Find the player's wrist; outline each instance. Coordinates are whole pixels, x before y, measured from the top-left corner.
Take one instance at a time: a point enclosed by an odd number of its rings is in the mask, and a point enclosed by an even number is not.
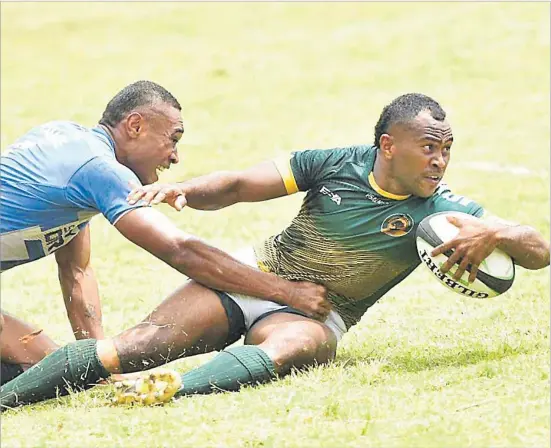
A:
[[[277,303],[289,306],[293,306],[295,300],[296,292],[295,288],[292,282],[289,281],[275,275],[274,276],[275,281],[274,284],[274,295],[272,300]]]

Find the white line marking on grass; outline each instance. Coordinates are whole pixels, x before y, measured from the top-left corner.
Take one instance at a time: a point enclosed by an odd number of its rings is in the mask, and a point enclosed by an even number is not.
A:
[[[526,176],[549,177],[549,171],[545,170],[532,170],[526,167],[522,166],[513,166],[503,165],[498,163],[488,162],[468,162],[466,163],[460,163],[459,166],[463,168],[471,169],[480,171],[493,172],[505,173],[514,175],[519,176]]]
[[[463,406],[456,409],[455,412],[461,412],[468,409],[481,406],[485,404],[491,403],[496,401],[495,397],[491,399],[484,400],[482,401],[477,403],[473,403],[469,405]]]

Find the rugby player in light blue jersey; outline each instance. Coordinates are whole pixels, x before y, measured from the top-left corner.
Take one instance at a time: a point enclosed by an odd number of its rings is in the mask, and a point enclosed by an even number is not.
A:
[[[249,294],[296,307],[314,318],[324,318],[330,310],[324,287],[308,282],[292,282],[248,266],[178,229],[161,213],[140,202],[130,205],[126,200],[132,184],[145,185],[158,181],[158,172],[178,162],[177,144],[184,133],[180,104],[168,91],[153,82],[139,81],[123,88],[108,104],[97,127],[89,128],[71,122],[57,121],[35,127],[9,147],[0,161],[0,235],[2,271],[40,259],[53,253],[57,261],[62,292],[68,316],[77,339],[103,339],[103,333],[98,287],[90,262],[90,218],[100,213],[127,238],[184,274],[214,289]],[[2,367],[1,380],[4,384],[57,348],[52,340],[26,323],[2,311],[0,344]]]

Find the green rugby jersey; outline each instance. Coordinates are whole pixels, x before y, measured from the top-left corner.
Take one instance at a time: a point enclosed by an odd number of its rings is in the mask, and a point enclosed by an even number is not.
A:
[[[389,290],[407,277],[420,263],[417,253],[414,235],[418,223],[428,215],[443,211],[460,211],[479,217],[483,215],[483,207],[464,197],[452,194],[446,184],[441,184],[431,197],[399,196],[384,191],[376,184],[372,171],[377,153],[375,146],[355,146],[325,150],[307,150],[293,153],[289,161],[275,161],[289,194],[299,191],[307,192],[298,214],[284,231],[255,246],[255,252],[260,269],[274,273],[290,280],[306,280],[325,285],[329,291],[329,299],[348,327],[357,323],[367,309]]]

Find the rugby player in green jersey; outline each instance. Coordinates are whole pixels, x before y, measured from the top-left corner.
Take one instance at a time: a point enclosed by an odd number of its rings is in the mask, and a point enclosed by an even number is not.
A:
[[[419,265],[413,231],[424,217],[440,211],[461,211],[480,218],[485,215],[483,207],[466,198],[453,194],[441,181],[449,162],[453,136],[444,112],[436,101],[422,94],[406,94],[385,107],[375,128],[375,145],[297,152],[285,160],[266,162],[241,172],[218,172],[175,185],[153,185],[136,189],[128,198],[131,203],[139,199],[152,203],[166,202],[179,210],[184,206],[205,210],[214,210],[240,202],[262,201],[302,191],[307,192],[299,213],[284,231],[235,255],[240,261],[290,280],[306,280],[324,285],[333,308],[326,319],[319,321],[291,308],[245,295],[212,290],[193,281],[184,284],[156,308],[143,322],[111,339],[94,342],[81,350],[73,343],[49,356],[34,368],[2,387],[0,397],[3,406],[31,403],[90,386],[113,373],[125,373],[148,369],[178,358],[224,348],[244,335],[245,345],[226,349],[204,365],[183,375],[181,380],[175,372],[160,371],[123,383],[117,396],[119,402],[155,402],[182,395],[239,389],[242,385],[263,383],[301,367],[330,362],[335,356],[338,341],[380,297],[410,274]],[[459,236],[436,250],[455,249],[445,271],[462,258],[454,278],[459,278],[469,263],[474,266],[471,281],[476,274],[476,268],[497,246],[508,253],[518,265],[532,270],[549,266],[549,244],[534,229],[493,218],[486,220],[456,218],[451,221],[460,228]]]

